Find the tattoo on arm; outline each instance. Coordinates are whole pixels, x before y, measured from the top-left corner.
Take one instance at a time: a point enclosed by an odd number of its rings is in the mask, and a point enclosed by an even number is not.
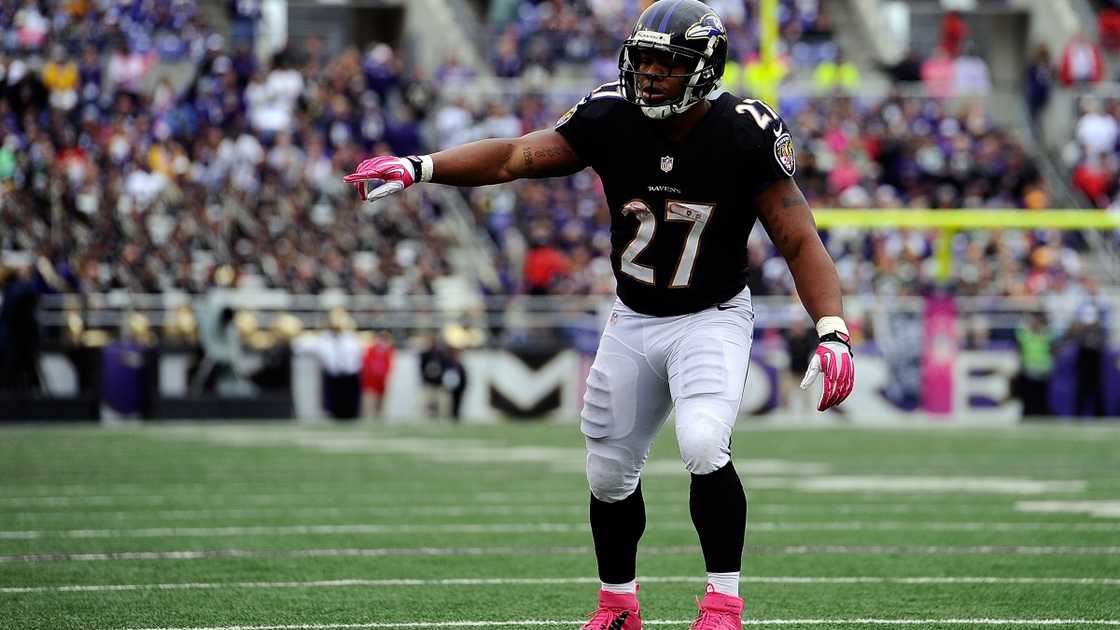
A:
[[[791,239],[794,234],[789,223],[781,218],[777,218],[777,220],[773,220],[767,221],[765,226],[771,239],[781,252],[785,253],[789,250],[791,243]]]
[[[544,158],[553,159],[563,156],[564,150],[558,147],[547,147],[549,148],[537,149],[535,156],[538,158]]]
[[[816,225],[807,201],[801,191],[793,185],[782,191],[779,198],[769,206],[769,210],[762,213],[765,228],[771,239],[787,259],[795,258],[800,251],[801,242],[805,235],[802,224],[802,213],[815,231]]]
[[[500,180],[505,181],[522,178],[540,178],[571,174],[583,168],[576,154],[559,134],[551,130],[543,130],[528,134],[521,138],[500,142],[508,142],[501,169]]]
[[[806,202],[803,196],[799,195],[794,196],[782,196],[782,204],[783,208],[787,208],[795,207],[801,205],[806,205]]]

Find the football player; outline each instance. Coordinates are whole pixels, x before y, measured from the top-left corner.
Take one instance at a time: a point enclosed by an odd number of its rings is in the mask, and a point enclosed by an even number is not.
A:
[[[594,89],[550,128],[517,138],[482,140],[426,156],[376,157],[363,162],[344,180],[357,186],[372,201],[422,181],[476,187],[519,179],[564,176],[590,166],[600,175],[612,215],[612,263],[619,293],[588,376],[580,424],[587,448],[586,472],[590,488],[590,519],[600,579],[599,607],[584,630],[640,630],[636,575],[637,547],[646,523],[640,476],[655,435],[674,408],[676,437],[685,467],[691,475],[690,509],[708,573],[708,583],[693,630],[741,630],[743,605],[738,589],[747,513],[745,492],[731,459],[731,438],[745,384],[754,320],[748,277],[747,239],[757,217],[790,267],[802,301],[821,339],[801,387],[823,376],[821,412],[842,402],[853,389],[854,368],[836,269],[818,235],[808,204],[793,178],[796,164],[790,129],[767,103],[718,91],[727,52],[727,34],[719,17],[700,0],[660,0],[644,10],[619,55],[620,80]]]

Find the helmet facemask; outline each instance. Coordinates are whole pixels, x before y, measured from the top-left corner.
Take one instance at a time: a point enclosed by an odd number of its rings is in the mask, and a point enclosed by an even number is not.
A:
[[[641,108],[643,114],[652,119],[664,119],[684,112],[700,101],[718,86],[719,81],[711,65],[705,57],[694,50],[678,46],[656,45],[635,42],[631,39],[624,43],[619,58],[620,83],[624,97]],[[679,95],[663,101],[650,102],[644,97],[642,85],[646,79],[650,82],[666,78],[682,79],[682,87]],[[683,74],[666,74],[639,71],[642,52],[660,54],[667,57],[665,64],[671,73],[676,66],[683,65],[690,70]]]

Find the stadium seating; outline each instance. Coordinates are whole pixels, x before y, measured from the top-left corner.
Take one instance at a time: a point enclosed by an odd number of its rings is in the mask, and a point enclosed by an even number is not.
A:
[[[194,3],[175,3],[171,9],[146,12],[147,3],[106,6],[52,2],[54,19],[47,20],[34,4],[0,9],[0,27],[8,36],[0,63],[5,80],[0,106],[4,138],[0,153],[0,182],[6,193],[0,212],[0,250],[42,253],[74,272],[85,292],[120,290],[143,293],[206,290],[219,264],[234,264],[244,284],[307,293],[336,288],[352,293],[430,293],[432,279],[450,272],[447,253],[452,238],[442,224],[443,209],[436,196],[422,192],[392,201],[374,215],[339,178],[363,156],[372,152],[420,153],[419,122],[427,96],[422,84],[402,90],[396,53],[384,45],[371,47],[364,56],[352,48],[330,59],[321,59],[313,42],[307,50],[287,51],[260,65],[243,41],[233,49],[193,11]],[[177,86],[160,70],[186,54],[200,70]]]
[[[439,197],[423,190],[374,208],[362,204],[338,178],[366,154],[417,153],[483,137],[508,136],[551,125],[569,101],[527,94],[510,103],[497,98],[475,107],[448,98],[432,110],[433,87],[403,73],[398,53],[384,43],[326,58],[315,40],[260,63],[241,36],[228,45],[187,2],[159,11],[55,2],[60,18],[48,19],[31,4],[0,9],[5,40],[0,181],[9,194],[0,206],[0,250],[43,253],[69,272],[85,292],[205,291],[219,265],[232,264],[244,285],[310,294],[332,289],[355,294],[431,294],[434,279],[454,272],[448,253],[458,238],[444,221],[447,211]],[[1050,194],[1028,150],[992,124],[979,103],[949,104],[930,99],[893,97],[871,100],[784,98],[783,112],[797,130],[801,184],[815,207],[1047,207]],[[553,183],[525,182],[467,192],[480,231],[497,245],[498,283],[486,290],[503,293],[610,294],[609,215],[593,172]],[[534,63],[598,64],[613,72],[614,49],[638,10],[635,2],[521,2],[491,2],[491,25],[500,31],[492,50],[497,75],[518,76]],[[839,230],[828,239],[849,291],[868,292],[902,268],[924,279],[933,253],[932,237],[920,234],[846,234]],[[781,3],[782,36],[795,65],[835,58],[827,14],[815,3],[786,1]],[[1013,253],[1022,273],[1012,281],[962,265],[970,291],[1008,294],[1025,285],[1034,250],[1056,247],[1065,266],[1077,266],[1078,253],[1056,240],[1029,236],[1027,249]],[[761,237],[753,244],[756,292],[786,294],[792,287],[774,249]],[[752,53],[756,36],[746,31],[756,9],[754,3],[715,2],[735,36],[737,58]],[[1115,176],[1082,172],[1078,181],[1099,190],[1102,207],[1113,200]],[[160,69],[185,57],[200,69],[178,85]],[[960,256],[1004,245],[959,243]],[[450,64],[435,72],[439,85],[463,69]],[[60,218],[68,226],[66,243],[56,237]]]
[[[499,77],[516,77],[533,72],[586,74],[589,68],[596,77],[614,75],[618,44],[628,33],[645,3],[634,0],[581,0],[577,1],[495,0],[489,3],[489,22],[496,44],[490,54],[494,71]],[[818,1],[781,0],[779,4],[779,28],[785,51],[797,66],[812,67],[822,61],[834,59],[837,51],[828,14]],[[729,32],[729,59],[739,61],[758,53],[758,39],[756,31],[748,26],[758,18],[758,3],[738,0],[713,0],[710,4],[721,16]]]

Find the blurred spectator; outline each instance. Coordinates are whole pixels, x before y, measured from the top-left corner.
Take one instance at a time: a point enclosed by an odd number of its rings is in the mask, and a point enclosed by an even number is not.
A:
[[[244,43],[251,45],[255,42],[257,24],[261,16],[260,0],[227,0],[227,13],[230,20],[231,35],[235,46]]]
[[[467,387],[467,376],[465,368],[460,358],[460,352],[458,348],[450,347],[444,358],[444,369],[441,380],[441,385],[448,393],[450,400],[450,416],[452,420],[458,422],[461,416],[462,399]]]
[[[921,70],[922,83],[927,94],[936,98],[947,98],[953,95],[955,76],[955,67],[953,58],[942,48],[938,48],[922,63]]]
[[[1076,368],[1077,396],[1076,414],[1099,418],[1105,414],[1106,408],[1102,379],[1107,336],[1103,323],[1103,315],[1101,307],[1092,298],[1082,303],[1077,312],[1076,320],[1070,329],[1070,334],[1076,346],[1077,355]]]
[[[498,39],[498,43],[495,49],[493,62],[495,74],[500,77],[510,78],[519,76],[524,68],[523,61],[518,49],[518,42],[515,28],[507,28]]]
[[[101,354],[101,398],[106,419],[118,419],[126,417],[150,417],[156,397],[156,387],[147,387],[155,373],[158,360],[149,347],[153,341],[150,329],[150,323],[145,316],[139,313],[132,313],[126,319],[119,338],[105,346]]]
[[[1026,70],[1025,83],[1027,105],[1033,121],[1037,121],[1040,112],[1045,107],[1049,100],[1054,78],[1049,49],[1043,44],[1036,49]]]
[[[218,301],[213,300],[211,304],[201,307],[203,311],[200,316],[199,343],[204,353],[202,361],[192,383],[193,394],[198,395],[203,391],[212,389],[222,396],[244,396],[252,393],[252,388],[247,379],[249,369],[240,332],[237,327],[235,310],[227,305],[215,311],[214,307]]]
[[[816,407],[815,392],[811,389],[802,390],[800,384],[809,366],[810,361],[818,343],[816,331],[805,323],[803,318],[795,316],[789,328],[782,330],[790,363],[781,378],[781,385],[786,411],[792,415],[797,416],[813,414]]]
[[[1104,49],[1110,52],[1116,52],[1120,51],[1120,6],[1113,5],[1105,8],[1098,15],[1098,30],[1101,44]]]
[[[1084,100],[1084,113],[1077,123],[1075,134],[1086,155],[1093,156],[1116,151],[1120,137],[1120,125],[1115,117],[1104,111],[1101,102],[1094,98]]]
[[[365,409],[365,417],[373,419],[381,417],[387,382],[392,369],[394,352],[390,337],[386,334],[372,333],[371,342],[365,352],[362,362],[362,387]]]
[[[1015,385],[1022,405],[1024,416],[1045,416],[1051,414],[1049,403],[1049,388],[1051,372],[1053,367],[1053,347],[1055,337],[1048,327],[1045,315],[1041,312],[1032,315],[1027,325],[1019,327],[1015,332],[1020,362],[1020,371]]]
[[[910,49],[901,60],[892,65],[886,66],[884,68],[888,75],[894,82],[909,83],[915,83],[922,80],[922,76],[921,71],[922,63],[916,52]]]
[[[431,418],[437,418],[446,414],[444,378],[446,356],[435,335],[430,335],[425,341],[425,346],[420,355],[419,360],[420,375],[424,398],[424,408]]]
[[[955,59],[962,53],[964,43],[968,36],[968,25],[958,11],[947,11],[942,20],[939,47],[948,57]]]
[[[449,85],[453,86],[467,83],[477,75],[476,70],[461,63],[459,56],[453,53],[448,53],[445,58],[443,63],[435,70],[434,77],[437,83],[445,86]]]
[[[1118,171],[1116,154],[1100,153],[1094,156],[1084,160],[1074,169],[1072,182],[1077,190],[1084,194],[1096,207],[1101,208],[1107,207],[1111,196],[1116,192]]]
[[[362,392],[360,375],[363,364],[364,349],[361,340],[354,331],[354,321],[347,312],[336,307],[329,314],[329,330],[314,336],[297,338],[295,350],[313,355],[320,364],[323,398],[323,408],[333,419],[351,420],[357,418],[361,409]]]
[[[549,238],[550,230],[545,224],[538,224],[533,237],[534,245],[526,256],[524,266],[524,276],[526,292],[532,295],[541,295],[551,293],[554,285],[567,275],[571,270],[571,265],[566,255],[553,245]]]
[[[1060,66],[1059,75],[1061,83],[1066,86],[1082,85],[1101,81],[1104,75],[1104,61],[1099,47],[1082,34],[1078,34],[1067,44],[1063,52]]]
[[[142,54],[128,44],[122,41],[111,56],[106,69],[106,76],[110,92],[122,91],[132,94],[140,93],[141,83],[148,72],[155,56]]]
[[[50,27],[50,20],[40,12],[39,3],[35,0],[24,0],[22,7],[15,12],[14,19],[15,33],[18,44],[25,49],[34,50],[38,49],[45,43]]]
[[[27,271],[0,266],[0,290],[2,297],[0,304],[0,390],[12,391],[18,397],[23,397],[40,390],[39,367],[40,333],[37,315],[39,296]]]
[[[49,101],[52,107],[64,111],[68,111],[74,108],[78,101],[79,73],[77,64],[66,56],[65,50],[59,43],[52,47],[51,58],[43,68],[43,82],[49,93]]]
[[[987,62],[977,54],[975,44],[969,41],[965,46],[961,55],[955,59],[953,66],[953,95],[958,96],[972,96],[983,97],[988,95],[991,90],[991,82]]]

